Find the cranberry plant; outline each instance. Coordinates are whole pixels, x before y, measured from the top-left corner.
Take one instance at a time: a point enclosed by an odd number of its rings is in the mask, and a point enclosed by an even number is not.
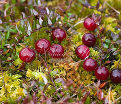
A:
[[[0,102],[4,104],[8,103],[13,104],[15,103],[20,104],[61,104],[71,103],[74,104],[121,104],[121,6],[120,8],[121,3],[120,0],[76,0],[9,0],[11,1],[2,0],[0,3],[0,71]]]

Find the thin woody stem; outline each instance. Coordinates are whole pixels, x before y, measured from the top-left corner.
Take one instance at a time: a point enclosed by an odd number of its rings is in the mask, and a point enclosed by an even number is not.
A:
[[[39,53],[39,58],[43,61],[44,65],[48,70],[48,75],[53,84],[55,89],[57,89],[53,79],[50,74],[50,72],[46,62],[41,56]],[[58,94],[57,96],[60,98],[60,96]]]
[[[49,69],[46,62],[45,61],[40,55],[39,53],[39,57],[43,62],[45,67],[49,70]],[[48,71],[48,74],[51,80],[55,87],[56,87],[56,86],[50,74],[50,71]]]

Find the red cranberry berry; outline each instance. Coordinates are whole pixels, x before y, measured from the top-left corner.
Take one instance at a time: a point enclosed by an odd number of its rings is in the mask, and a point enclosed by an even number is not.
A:
[[[34,50],[33,50],[29,48],[24,48],[20,51],[19,56],[19,58],[24,62],[28,63],[33,61],[35,58],[35,54]]]
[[[57,44],[55,44],[51,46],[49,51],[49,55],[53,58],[62,58],[64,53],[64,49],[61,45]]]
[[[66,33],[63,29],[57,28],[53,30],[52,29],[52,34],[53,40],[57,39],[59,42],[63,41],[66,37]]]
[[[85,45],[81,45],[77,47],[75,51],[77,56],[81,59],[84,59],[89,56],[90,52],[89,48]]]
[[[115,69],[111,71],[110,76],[112,82],[117,83],[121,83],[121,70],[117,69]]]
[[[100,66],[96,68],[95,73],[96,78],[100,80],[104,80],[108,79],[109,75],[109,71],[106,67],[102,66]]]
[[[46,53],[49,49],[51,45],[49,40],[45,39],[42,39],[38,40],[35,44],[35,48],[37,52],[41,54]]]
[[[94,31],[96,29],[97,25],[95,21],[91,18],[86,18],[84,21],[84,27],[90,31]]]
[[[85,60],[83,64],[83,68],[87,71],[94,71],[97,67],[97,63],[94,59],[90,58],[89,58]]]
[[[90,47],[95,45],[96,39],[94,35],[90,33],[85,33],[87,34],[84,34],[82,38],[82,42],[87,46]]]

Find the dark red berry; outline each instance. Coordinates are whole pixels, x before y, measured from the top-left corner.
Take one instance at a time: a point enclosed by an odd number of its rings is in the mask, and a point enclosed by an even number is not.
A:
[[[96,29],[97,25],[95,21],[91,18],[86,18],[84,21],[84,27],[90,31],[94,31]]]
[[[87,71],[94,71],[97,67],[97,63],[94,59],[90,58],[89,58],[85,60],[83,64],[83,68]]]
[[[121,83],[121,70],[117,69],[115,69],[111,71],[110,76],[112,82],[117,83]]]
[[[77,47],[75,51],[77,56],[81,59],[84,59],[89,56],[90,52],[89,48],[85,45],[81,45]]]
[[[53,58],[59,58],[63,57],[64,52],[64,48],[60,45],[59,44],[55,44],[51,46],[49,51],[49,55]]]
[[[96,78],[100,80],[104,80],[108,79],[109,75],[109,71],[106,67],[102,66],[100,66],[96,68],[95,73]]]
[[[40,53],[41,54],[46,53],[49,49],[51,45],[49,40],[45,39],[41,39],[39,40],[35,43],[35,47],[36,51]]]
[[[84,34],[82,38],[82,42],[87,46],[90,47],[95,45],[96,39],[94,35],[90,33],[85,33],[87,34]]]
[[[35,58],[35,54],[34,50],[33,50],[29,48],[24,48],[20,51],[19,56],[19,58],[24,62],[28,63],[33,61]]]
[[[53,40],[57,39],[59,42],[63,41],[66,37],[66,33],[63,29],[57,28],[53,30],[52,29],[52,34]]]

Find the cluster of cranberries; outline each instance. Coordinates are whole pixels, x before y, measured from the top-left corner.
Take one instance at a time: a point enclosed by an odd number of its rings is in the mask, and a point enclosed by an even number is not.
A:
[[[109,72],[109,70],[104,66],[98,66],[97,62],[94,59],[90,58],[86,58],[89,56],[90,52],[89,48],[87,47],[91,47],[94,46],[96,42],[96,38],[93,34],[89,33],[83,34],[82,41],[84,45],[81,45],[76,48],[75,52],[78,58],[79,57],[81,59],[85,59],[83,66],[84,70],[89,71],[95,71],[95,75],[97,79],[101,80],[105,80],[108,79],[109,75],[110,74],[110,79],[111,77],[112,82],[119,83],[121,83],[121,70],[117,69],[114,70],[110,73]],[[50,41],[46,39],[41,39],[37,41],[36,40],[35,47],[36,51],[41,54],[44,54],[48,52],[51,57],[54,58],[62,58],[64,53],[64,49],[61,45],[57,44],[55,44],[51,45]],[[24,48],[20,51],[19,56],[22,61],[27,63],[33,61],[35,57],[35,51],[29,48]],[[53,40],[57,39],[59,41],[57,42],[62,42],[66,37],[66,33],[63,29],[57,28],[52,30],[52,36]],[[93,18],[86,18],[84,22],[84,27],[90,31],[94,31],[97,27],[97,25]]]
[[[51,45],[50,41],[46,39],[39,39],[41,40],[37,40],[35,44],[35,48],[38,53],[43,54],[47,53],[48,52],[51,57],[54,58],[60,58],[62,57],[64,53],[64,49],[61,45],[57,44],[55,44]],[[20,52],[19,54],[19,58],[24,62],[28,63],[34,60],[35,58],[35,53],[33,49],[28,48],[23,48]],[[63,29],[57,28],[52,30],[52,34],[53,40],[57,39],[59,42],[63,41],[66,37],[66,33]]]
[[[98,66],[97,62],[94,59],[90,58],[86,58],[89,56],[90,52],[89,48],[88,47],[94,46],[96,41],[96,37],[92,34],[91,33],[87,33],[83,35],[82,40],[82,41],[84,45],[81,45],[77,47],[75,51],[78,58],[79,57],[81,59],[85,59],[84,64],[83,62],[83,66],[84,70],[89,71],[94,71],[95,73],[96,78],[100,80],[104,80],[108,79],[109,75],[110,75],[110,80],[111,78],[112,82],[117,83],[121,83],[121,70],[117,69],[112,70],[110,74],[109,72],[109,70],[104,66]],[[95,21],[94,22],[93,18],[86,18],[84,21],[84,27],[90,31],[94,31],[96,29],[97,25]]]

